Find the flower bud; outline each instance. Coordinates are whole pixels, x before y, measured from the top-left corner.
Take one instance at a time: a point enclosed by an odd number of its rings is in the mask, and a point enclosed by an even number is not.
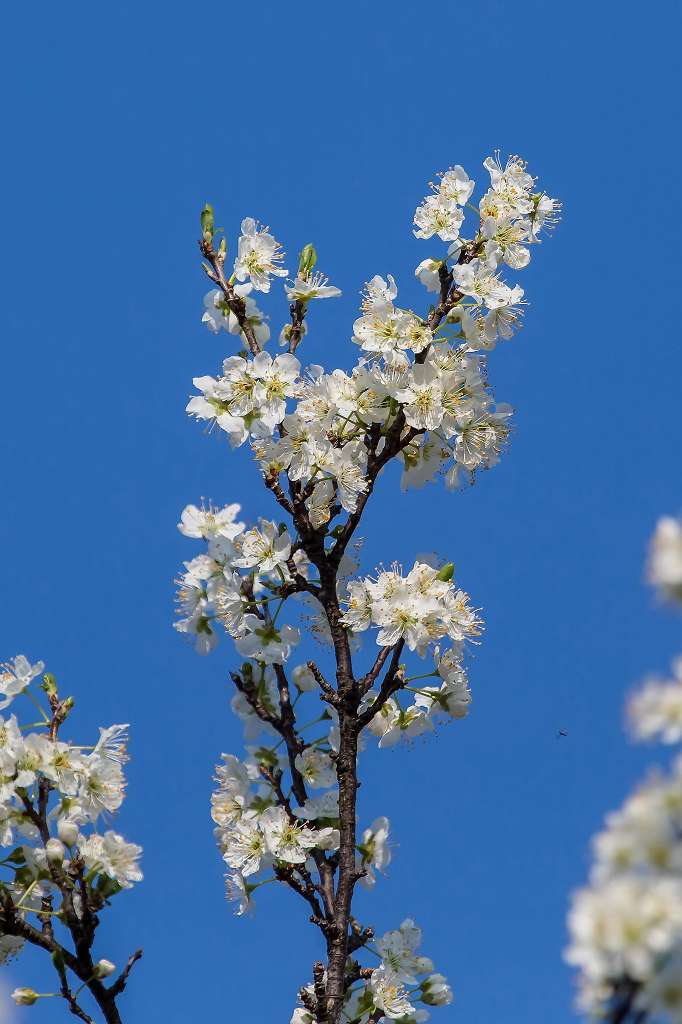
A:
[[[44,692],[51,696],[55,695],[57,691],[56,677],[51,673],[45,673],[43,676],[42,688]]]
[[[201,212],[200,219],[202,233],[204,241],[212,242],[214,231],[214,211],[212,206],[207,202]]]
[[[63,862],[65,854],[65,848],[63,843],[57,838],[50,838],[45,845],[45,849],[48,861],[54,864],[58,864]]]
[[[58,821],[57,830],[59,839],[68,846],[73,846],[77,841],[79,833],[79,829],[76,823],[68,818],[63,818]]]
[[[311,272],[317,261],[317,254],[315,249],[311,243],[308,243],[303,249],[300,254],[298,273],[302,276],[307,276]]]
[[[422,982],[421,987],[422,992],[421,996],[421,1000],[428,1005],[436,1006],[451,1004],[453,997],[453,993],[444,976],[436,973],[431,975]]]
[[[32,988],[20,987],[22,988],[17,988],[11,993],[11,997],[17,1005],[33,1005],[39,997],[37,993]]]
[[[110,961],[97,961],[94,967],[94,974],[95,978],[107,978],[116,971],[116,964],[114,964]]]
[[[442,567],[438,573],[437,578],[439,581],[448,582],[452,580],[454,573],[454,563],[448,562]]]
[[[94,966],[94,976],[99,979],[103,979],[111,975],[116,970],[115,965],[110,960],[102,959]]]

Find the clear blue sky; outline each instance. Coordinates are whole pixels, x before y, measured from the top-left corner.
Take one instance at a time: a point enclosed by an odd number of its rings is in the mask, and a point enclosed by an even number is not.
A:
[[[206,4],[134,2],[49,4],[40,0],[5,13],[2,269],[3,400],[1,537],[4,592],[1,653],[41,657],[79,700],[77,721],[84,737],[99,724],[129,720],[133,729],[129,797],[119,827],[145,848],[146,881],[108,913],[100,954],[120,962],[138,944],[146,949],[123,1005],[125,1022],[227,1020],[285,1024],[316,951],[315,936],[292,897],[265,889],[254,921],[237,921],[225,901],[208,811],[212,767],[222,750],[239,752],[242,737],[227,705],[228,642],[203,661],[171,630],[174,573],[193,547],[174,529],[182,506],[201,497],[241,502],[249,518],[272,508],[243,451],[233,456],[183,413],[193,375],[212,372],[226,348],[199,325],[204,282],[195,253],[198,210],[210,198],[231,238],[244,214],[266,221],[292,252],[311,239],[344,298],[317,308],[306,358],[348,368],[356,354],[348,342],[363,280],[377,272],[397,275],[406,303],[422,297],[411,273],[430,248],[411,236],[411,214],[433,173],[458,161],[482,181],[481,159],[495,147],[524,155],[549,192],[565,200],[564,221],[521,278],[531,303],[522,335],[493,354],[490,372],[499,398],[516,406],[516,435],[502,464],[461,495],[433,487],[399,499],[395,475],[384,478],[364,529],[367,565],[438,546],[484,611],[488,631],[470,672],[475,699],[470,719],[408,749],[367,757],[362,801],[365,816],[388,813],[399,845],[389,877],[362,906],[362,916],[382,930],[412,913],[425,929],[425,950],[451,979],[457,999],[433,1020],[485,1024],[498,1020],[561,1024],[572,1019],[571,977],[561,962],[567,892],[585,877],[588,837],[653,756],[629,748],[621,731],[623,694],[647,669],[663,669],[680,645],[680,622],[657,610],[641,579],[645,543],[658,515],[680,508],[679,147],[675,85],[679,65],[677,3],[662,2],[650,18],[639,4],[484,0],[420,6],[404,2]],[[44,985],[45,965],[29,954],[9,980]],[[67,1014],[55,1000],[16,1016],[58,1024]],[[278,323],[285,306],[273,298],[266,306]]]

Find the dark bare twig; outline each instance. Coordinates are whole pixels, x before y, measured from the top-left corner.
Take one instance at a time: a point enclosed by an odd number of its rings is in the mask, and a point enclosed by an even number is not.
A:
[[[305,304],[299,300],[291,304],[290,308],[291,324],[289,331],[289,345],[288,349],[289,353],[294,354],[303,337],[303,324],[307,309]]]
[[[307,666],[311,672],[323,692],[323,699],[335,707],[338,705],[338,697],[336,692],[324,677],[317,665],[312,661],[308,661]]]
[[[237,319],[252,354],[257,355],[261,350],[252,325],[247,317],[245,301],[235,293],[233,286],[225,277],[224,268],[224,255],[213,248],[212,242],[205,238],[198,242],[202,254],[210,266],[204,268],[207,275],[220,289],[223,293],[226,303]]]
[[[109,991],[112,996],[116,996],[125,989],[130,973],[136,962],[142,957],[143,953],[142,949],[137,949],[129,958],[125,967],[111,987]]]
[[[393,653],[390,664],[381,686],[379,693],[370,706],[358,715],[357,721],[358,731],[363,730],[381,709],[392,695],[400,689],[404,684],[403,674],[400,670],[400,659],[404,646],[404,640],[402,639],[391,649]]]

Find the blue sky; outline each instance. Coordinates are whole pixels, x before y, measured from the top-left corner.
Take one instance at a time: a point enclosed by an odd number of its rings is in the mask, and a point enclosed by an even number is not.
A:
[[[139,944],[146,949],[123,1005],[125,1022],[206,1020],[288,1021],[298,985],[307,979],[317,942],[293,898],[267,887],[253,921],[237,921],[226,904],[208,810],[213,765],[222,750],[240,752],[241,736],[227,703],[228,641],[203,661],[172,631],[174,574],[195,548],[174,529],[182,506],[201,497],[241,502],[247,517],[274,511],[243,450],[235,455],[184,416],[192,375],[214,372],[227,348],[199,325],[205,286],[195,252],[198,210],[210,198],[231,240],[244,214],[261,218],[293,253],[311,239],[342,298],[317,309],[303,358],[348,368],[356,356],[349,342],[362,282],[375,273],[394,273],[406,305],[424,301],[411,271],[430,249],[411,235],[411,215],[433,173],[459,161],[482,183],[481,160],[495,147],[524,155],[548,192],[565,200],[564,221],[521,278],[531,304],[524,332],[490,359],[496,395],[517,408],[514,442],[500,465],[463,494],[434,487],[399,498],[395,473],[384,477],[364,526],[366,567],[438,546],[484,613],[488,629],[470,672],[475,701],[469,719],[411,747],[366,757],[363,815],[389,814],[398,845],[389,876],[361,906],[361,916],[383,930],[410,913],[425,929],[424,948],[453,982],[456,1000],[433,1019],[481,1024],[497,1019],[560,1024],[572,1020],[572,982],[561,961],[567,893],[585,877],[588,837],[655,755],[629,748],[622,732],[623,694],[649,669],[663,670],[679,648],[680,621],[657,609],[641,578],[646,541],[659,514],[681,510],[679,437],[680,353],[678,315],[679,142],[674,131],[678,5],[664,2],[648,20],[634,3],[447,2],[428,8],[402,2],[228,5],[137,2],[46,4],[8,10],[2,73],[6,100],[2,249],[4,381],[0,443],[4,483],[0,525],[5,596],[0,654],[42,657],[79,701],[74,723],[84,737],[115,720],[133,724],[129,795],[120,829],[145,846],[145,883],[119,899],[103,926],[100,954],[120,962]],[[8,982],[47,985],[42,959],[28,954]],[[15,1020],[61,1021],[67,1014],[56,1000],[16,1014]],[[275,293],[265,306],[278,325],[286,307]]]

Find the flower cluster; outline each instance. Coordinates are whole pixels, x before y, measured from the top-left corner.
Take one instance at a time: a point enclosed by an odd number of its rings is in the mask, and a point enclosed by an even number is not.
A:
[[[252,907],[251,894],[262,884],[275,877],[277,872],[295,867],[298,874],[304,877],[314,868],[314,850],[337,850],[339,839],[337,827],[338,805],[336,798],[326,802],[324,819],[322,813],[322,800],[294,810],[276,803],[284,765],[274,752],[264,749],[256,749],[249,760],[242,762],[233,755],[223,755],[223,763],[217,767],[216,779],[218,786],[212,797],[212,813],[218,845],[228,869],[227,880],[228,898],[237,901],[237,914],[241,915]],[[299,757],[297,767],[309,787],[328,786],[335,782],[331,759],[318,748],[310,746]],[[271,878],[254,881],[253,876],[268,868]]]
[[[646,680],[640,690],[633,695],[629,703],[628,711],[633,732],[638,739],[644,740],[657,739],[666,744],[679,743],[682,739],[682,655],[673,662],[673,679],[663,680],[653,676]]]
[[[241,506],[234,504],[222,508],[186,506],[178,527],[185,536],[206,539],[208,552],[185,563],[185,571],[178,579],[178,603],[181,618],[175,622],[175,629],[194,636],[196,649],[201,653],[208,653],[216,644],[215,622],[219,621],[236,642],[239,653],[264,664],[281,664],[288,659],[292,648],[300,640],[299,631],[285,624],[276,628],[267,605],[281,583],[292,584],[292,574],[307,573],[307,561],[302,551],[292,551],[292,540],[286,528],[279,528],[274,522],[261,519],[259,525],[247,530],[244,523],[233,521]]]
[[[240,507],[234,503],[223,508],[186,506],[178,527],[185,536],[207,540],[207,551],[188,562],[179,581],[178,602],[181,617],[175,623],[176,629],[193,637],[199,653],[208,653],[217,643],[217,625],[221,625],[232,637],[245,662],[241,670],[256,689],[262,708],[274,717],[278,710],[278,689],[273,667],[285,665],[301,638],[301,629],[278,620],[283,601],[282,588],[296,588],[295,578],[309,583],[310,567],[300,548],[296,552],[288,530],[264,519],[250,529],[236,519]],[[337,593],[345,608],[342,621],[353,641],[371,625],[379,627],[377,646],[392,647],[399,642],[422,657],[433,647],[435,663],[432,671],[414,678],[437,678],[438,685],[410,686],[411,677],[404,678],[404,690],[415,693],[413,703],[403,708],[397,696],[389,696],[367,726],[383,748],[431,729],[439,718],[465,718],[471,699],[464,663],[465,641],[479,635],[483,626],[466,593],[454,585],[452,564],[439,568],[417,561],[405,577],[397,565],[375,578],[340,580]],[[232,700],[233,711],[244,721],[246,738],[253,739],[264,731],[274,732],[241,691]],[[315,679],[304,664],[293,669],[292,678],[300,693],[318,688]],[[336,718],[332,708],[324,714],[329,729],[324,741],[335,748]],[[323,612],[317,600],[307,593],[307,607],[313,606],[320,634],[325,635]],[[363,695],[362,710],[370,708],[378,693],[373,687]],[[451,646],[443,650],[439,641],[449,639]]]
[[[413,703],[405,707],[397,697],[389,697],[369,723],[368,729],[378,740],[379,749],[394,745],[403,738],[408,740],[434,729],[435,724],[442,720],[460,719],[467,716],[471,699],[471,693],[462,659],[462,647],[456,644],[441,655],[438,648],[435,649],[435,667],[433,672],[415,677],[408,677],[401,690],[415,694]],[[378,696],[376,690],[370,690],[363,700],[362,709],[368,708]],[[416,681],[434,676],[439,680],[439,685],[412,684]]]
[[[226,356],[217,375],[198,377],[186,411],[236,447],[249,444],[268,492],[286,517],[285,523],[263,518],[251,524],[238,520],[239,506],[186,506],[178,528],[185,536],[205,541],[206,549],[186,563],[178,581],[179,631],[192,637],[200,654],[214,649],[220,627],[231,637],[243,663],[231,674],[233,711],[242,720],[248,756],[224,755],[211,803],[217,843],[227,868],[227,891],[240,915],[251,909],[255,890],[273,880],[281,881],[305,901],[307,915],[323,935],[328,954],[327,973],[316,964],[313,984],[302,989],[293,1024],[346,1019],[361,1024],[388,1018],[412,1024],[428,1016],[417,1004],[442,1005],[452,998],[446,982],[416,950],[421,937],[411,920],[379,940],[350,914],[355,883],[373,887],[391,863],[391,824],[381,815],[365,828],[357,818],[358,759],[369,736],[383,749],[468,714],[471,698],[464,661],[466,645],[480,634],[483,625],[467,594],[453,583],[453,564],[433,565],[419,559],[406,574],[397,564],[370,577],[359,576],[357,528],[383,468],[393,459],[403,464],[401,487],[420,487],[442,473],[450,490],[497,463],[510,435],[511,407],[497,403],[488,382],[487,354],[521,325],[524,290],[501,279],[502,270],[524,268],[542,231],[557,219],[559,204],[540,191],[520,158],[512,157],[503,168],[496,157],[484,161],[491,181],[477,208],[471,201],[475,184],[459,165],[444,173],[415,214],[416,237],[446,242],[446,251],[421,262],[414,273],[434,299],[425,315],[400,306],[395,277],[375,275],[366,283],[352,337],[358,360],[348,370],[301,363],[297,350],[307,335],[310,303],[341,294],[315,267],[318,256],[310,243],[301,250],[295,276],[283,284],[290,320],[279,331],[280,355],[265,352],[271,330],[252,293],[268,293],[275,278],[286,276],[282,246],[251,217],[243,220],[232,274],[227,268],[228,239],[216,245],[213,209],[207,205],[201,217],[203,266],[215,287],[206,297],[203,321],[214,334],[236,336],[243,348]],[[327,661],[290,664],[292,655],[306,634],[321,643]],[[359,672],[355,660],[369,627],[376,628],[371,664]],[[380,967],[360,967],[364,947],[380,955]],[[429,656],[432,665],[413,674],[408,661]],[[477,215],[469,231],[465,225],[467,209]]]
[[[605,827],[594,839],[594,862],[589,886],[575,893],[569,916],[570,945],[565,957],[580,969],[580,1005],[592,1015],[623,1021],[652,1019],[678,1024],[682,1021],[682,756],[667,774],[656,773],[630,795],[619,810],[607,816]],[[682,740],[682,658],[674,662],[675,679],[666,681],[650,678],[630,699],[628,710],[632,731],[637,739],[677,743]],[[650,580],[672,599],[682,597],[675,587],[674,561],[675,520],[661,519],[651,544]]]
[[[241,326],[236,316],[227,303],[221,290],[215,289],[208,292],[204,298],[205,311],[202,317],[202,322],[215,334],[219,334],[221,329],[238,336],[245,340]],[[244,301],[247,320],[251,327],[258,342],[261,346],[266,345],[270,338],[270,331],[264,315],[258,307],[256,302],[252,297],[253,285],[249,282],[242,285],[234,285],[234,293]]]
[[[521,323],[523,289],[500,281],[500,264],[521,270],[530,260],[529,248],[557,218],[560,204],[535,189],[535,181],[519,158],[511,157],[503,170],[496,157],[484,161],[492,183],[479,202],[478,226],[469,239],[459,235],[474,183],[460,166],[445,173],[415,214],[419,238],[439,237],[451,243],[445,258],[423,260],[415,273],[431,292],[452,287],[440,324],[395,305],[398,291],[394,278],[376,276],[366,285],[360,318],[354,324],[354,340],[364,354],[351,373],[312,366],[301,376],[301,364],[291,355],[272,358],[264,353],[226,358],[221,376],[194,378],[201,396],[190,399],[187,412],[225,431],[233,447],[250,440],[264,473],[275,477],[285,471],[289,479],[309,485],[311,514],[326,523],[338,510],[355,511],[358,496],[367,490],[365,432],[376,428],[385,437],[396,423],[406,425],[400,455],[405,467],[403,486],[421,486],[444,470],[448,488],[472,479],[476,470],[495,465],[508,438],[511,406],[496,403],[487,383],[483,350],[493,349],[498,338],[509,339]],[[249,217],[243,222],[235,273],[244,284],[233,287],[246,303],[246,317],[261,348],[270,334],[247,289],[269,290],[271,274],[285,275],[276,265],[282,248]],[[312,262],[303,260],[294,284],[285,288],[288,299],[304,307],[311,299],[337,296],[340,292],[312,270]],[[204,319],[210,329],[243,333],[239,322],[220,290],[208,294]],[[292,338],[291,325],[280,336],[284,344]],[[307,325],[297,325],[300,338]]]
[[[81,745],[59,739],[59,731],[73,707],[73,699],[60,700],[53,675],[43,674],[38,693],[33,693],[32,684],[43,673],[43,663],[32,664],[20,654],[0,669],[0,691],[3,710],[22,696],[29,698],[41,717],[35,731],[20,725],[15,714],[0,717],[0,845],[11,849],[1,860],[10,877],[0,882],[0,963],[18,954],[33,932],[22,929],[22,921],[42,927],[49,921],[51,935],[58,924],[75,936],[81,928],[93,937],[97,913],[113,895],[142,879],[139,860],[142,850],[112,830],[96,831],[99,820],[113,815],[123,803],[126,785],[123,767],[127,760],[127,725],[103,727],[95,744]],[[39,696],[47,696],[49,711],[43,707]]]
[[[480,633],[481,622],[470,607],[468,595],[454,586],[451,566],[445,566],[445,572],[417,560],[407,576],[403,576],[398,566],[379,573],[376,580],[362,579],[349,583],[348,607],[342,621],[355,632],[365,631],[370,625],[378,626],[377,644],[383,647],[392,646],[400,640],[404,641],[410,650],[416,650],[423,656],[427,647],[447,635],[457,643]]]
[[[453,993],[444,976],[435,972],[432,960],[417,953],[422,937],[421,929],[409,917],[395,930],[386,933],[368,946],[379,958],[379,965],[364,971],[348,989],[343,1006],[343,1018],[356,1024],[369,1024],[381,1017],[407,1024],[420,1024],[429,1018],[429,1010],[415,1006],[418,1002],[426,1006],[443,1006],[452,1003]],[[290,1024],[314,1024],[315,1018],[304,1004],[312,999],[314,987],[309,984],[300,993],[304,1006],[295,1009]]]

